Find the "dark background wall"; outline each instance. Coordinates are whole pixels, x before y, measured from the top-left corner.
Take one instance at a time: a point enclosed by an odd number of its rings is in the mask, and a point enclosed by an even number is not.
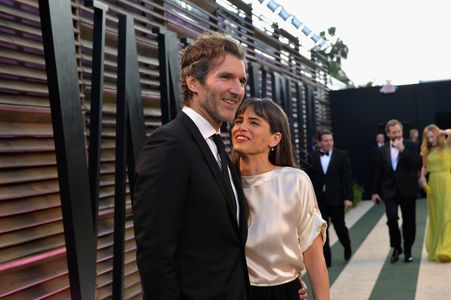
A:
[[[368,199],[370,195],[370,184],[372,176],[371,156],[371,148],[375,142],[375,137],[378,132],[384,132],[384,124],[389,120],[394,118],[400,120],[404,125],[404,136],[408,139],[408,131],[412,128],[417,128],[420,133],[420,139],[425,126],[434,123],[443,128],[451,128],[451,81],[441,81],[443,82],[424,83],[412,85],[399,86],[395,92],[390,94],[384,94],[380,92],[381,87],[350,89],[330,92],[332,126],[336,147],[347,150],[351,158],[355,180],[365,188],[364,198]]]

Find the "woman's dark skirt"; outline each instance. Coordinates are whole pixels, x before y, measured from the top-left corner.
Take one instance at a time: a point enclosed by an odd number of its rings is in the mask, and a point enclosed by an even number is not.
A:
[[[296,279],[290,282],[284,284],[273,286],[251,286],[252,300],[298,300],[299,296],[298,292],[301,287],[298,277]]]

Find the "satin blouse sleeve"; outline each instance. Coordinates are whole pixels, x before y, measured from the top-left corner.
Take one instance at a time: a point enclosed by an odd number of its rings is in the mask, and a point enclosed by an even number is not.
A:
[[[298,227],[299,241],[302,252],[304,252],[308,249],[320,233],[324,244],[326,240],[326,231],[327,225],[325,220],[323,220],[319,210],[316,197],[310,178],[304,173],[300,177],[299,184],[299,192],[298,213]]]

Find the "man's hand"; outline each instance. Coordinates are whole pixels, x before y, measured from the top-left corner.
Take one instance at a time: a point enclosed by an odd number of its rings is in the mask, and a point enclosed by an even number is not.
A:
[[[392,141],[392,146],[396,148],[401,152],[403,152],[405,148],[403,143],[402,139],[396,139]]]
[[[300,288],[298,292],[299,294],[299,298],[300,300],[304,300],[308,299],[307,287],[304,281],[302,279],[300,274],[299,276],[299,280],[301,284],[301,290]]]
[[[353,203],[352,201],[348,200],[344,200],[344,205],[345,209],[352,207]]]
[[[372,202],[375,204],[379,204],[381,200],[380,196],[378,195],[380,194],[373,194],[371,197]]]

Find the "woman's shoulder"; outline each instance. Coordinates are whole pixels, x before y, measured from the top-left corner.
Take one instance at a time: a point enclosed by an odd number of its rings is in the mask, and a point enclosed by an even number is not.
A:
[[[290,176],[296,178],[297,178],[300,180],[306,180],[310,181],[310,179],[306,172],[298,168],[290,167],[282,167],[279,169],[279,173],[286,176]]]

